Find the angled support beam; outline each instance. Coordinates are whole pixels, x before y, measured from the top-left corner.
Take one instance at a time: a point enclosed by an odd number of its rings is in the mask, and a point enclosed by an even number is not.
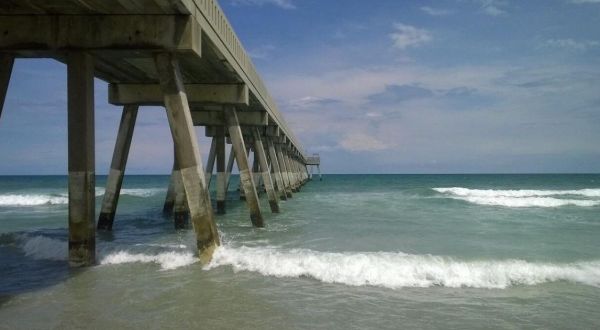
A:
[[[288,169],[285,160],[281,146],[281,144],[276,144],[277,157],[282,173],[287,198],[292,198],[292,192],[290,178]]]
[[[155,61],[166,108],[168,119],[172,134],[177,161],[181,170],[181,174],[191,221],[196,235],[197,245],[200,261],[205,264],[210,262],[214,250],[220,243],[216,225],[213,218],[213,214],[198,145],[195,132],[178,62],[174,54],[168,53],[160,53],[155,55]]]
[[[211,141],[211,145],[210,149],[206,166],[206,171],[205,175],[207,184],[206,183],[207,189],[211,186],[210,185],[214,168],[215,161],[216,155],[215,156],[216,150],[216,146],[217,142],[215,136]]]
[[[0,31],[4,31],[0,41],[0,49],[37,54],[50,53],[59,50],[79,49],[84,50],[113,50],[152,51],[163,50],[183,52],[187,52],[201,56],[201,29],[193,16],[175,15],[10,15],[0,17]]]
[[[1,117],[4,104],[7,93],[8,88],[13,66],[14,62],[14,56],[10,54],[0,54],[0,117]]]
[[[279,213],[278,198],[274,190],[272,179],[270,174],[270,170],[268,164],[266,152],[265,152],[263,143],[262,138],[257,128],[255,128],[254,133],[254,139],[255,157],[258,156],[258,160],[260,165],[260,170],[267,194],[271,210],[274,213]]]
[[[132,139],[138,110],[138,105],[128,105],[124,107],[121,119],[112,159],[111,166],[106,184],[102,206],[97,226],[98,230],[112,230],[116,210],[120,194],[123,179]]]
[[[261,212],[257,193],[255,187],[254,181],[250,172],[248,163],[248,159],[246,155],[246,148],[241,129],[234,106],[229,105],[225,107],[225,114],[229,133],[235,153],[240,175],[241,186],[244,191],[246,201],[250,211],[251,221],[255,227],[264,227],[264,221]]]
[[[235,153],[232,145],[230,149],[230,150],[226,171],[226,175],[225,192],[227,192],[229,188],[230,181],[231,175],[232,172],[235,159]]]
[[[188,96],[188,99],[193,111],[196,104],[224,104],[249,105],[249,88],[244,84],[186,84],[185,89]],[[116,105],[133,104],[149,105],[160,106],[164,104],[160,94],[160,86],[153,84],[109,84],[109,102]]]
[[[226,184],[225,161],[225,140],[224,127],[220,126],[217,129],[217,136],[213,138],[216,139],[216,152],[217,174],[216,198],[217,214],[226,214],[225,202],[226,204]]]
[[[269,157],[271,161],[272,169],[275,179],[277,186],[277,190],[279,194],[281,200],[287,200],[287,196],[279,163],[274,145],[271,139],[267,136],[266,141],[269,152]]]
[[[254,140],[252,144],[253,156],[253,160],[252,173],[257,192],[259,196],[262,194],[261,183],[261,173],[260,169],[259,162],[255,145],[255,141]]]
[[[69,208],[68,214],[69,222],[69,264],[74,267],[94,265],[95,261],[95,155],[94,112],[94,58],[83,52],[72,52],[67,55],[68,79],[68,134]]]

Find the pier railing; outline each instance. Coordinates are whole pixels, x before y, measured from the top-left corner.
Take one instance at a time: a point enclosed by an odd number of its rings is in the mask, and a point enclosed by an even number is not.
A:
[[[216,0],[193,0],[195,7],[195,11],[194,16],[201,25],[205,33],[228,60],[230,64],[238,67],[236,71],[241,74],[241,77],[262,105],[279,127],[294,145],[297,150],[303,153],[302,156],[306,158],[301,145],[281,115],[277,106],[258,73],[251,59],[245,50],[225,15]]]

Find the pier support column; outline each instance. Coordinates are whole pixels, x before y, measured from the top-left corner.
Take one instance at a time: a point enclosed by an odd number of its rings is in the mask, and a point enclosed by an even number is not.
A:
[[[277,154],[273,143],[271,139],[267,137],[267,144],[273,172],[274,174],[278,189],[279,194],[281,200],[287,200],[287,196],[285,186],[283,182],[283,178],[277,157]]]
[[[319,181],[322,181],[322,175],[320,169],[320,165],[317,165],[317,168],[319,177]]]
[[[257,193],[260,196],[262,192],[261,185],[261,174],[259,160],[257,154],[257,150],[255,144],[255,140],[252,145],[253,155],[253,160],[252,173],[254,182],[256,187]]]
[[[294,169],[293,169],[291,160],[289,156],[289,154],[286,149],[286,152],[284,152],[284,160],[286,163],[286,167],[288,170],[290,179],[290,183],[292,191],[292,192],[297,193],[298,191],[297,183],[296,178],[294,174]]]
[[[230,149],[230,151],[226,170],[225,191],[226,193],[229,189],[229,187],[231,175],[232,172],[235,159],[235,153],[232,145]]]
[[[287,198],[292,198],[292,194],[290,178],[289,174],[281,146],[281,144],[276,144],[277,158],[280,166],[286,192]]]
[[[211,145],[209,153],[205,171],[206,183],[207,189],[209,189],[211,182],[213,172],[214,168],[216,148],[216,137],[213,137],[211,141]]]
[[[173,210],[175,199],[174,175],[175,168],[175,165],[174,163],[169,181],[169,184],[163,208],[163,214],[166,215],[170,215],[173,211]]]
[[[97,227],[100,230],[112,230],[113,223],[122,185],[123,178],[125,170],[133,134],[138,110],[138,105],[128,105],[124,106],[114,150],[109,175],[106,184],[101,211],[99,217]]]
[[[278,198],[274,190],[273,184],[268,163],[261,136],[258,128],[254,128],[253,132],[254,138],[255,157],[259,156],[257,157],[260,164],[260,168],[263,180],[269,201],[270,206],[272,213],[279,213]]]
[[[14,62],[14,56],[10,54],[0,54],[0,117],[1,117],[4,104],[6,96]]]
[[[217,133],[215,138],[216,140],[216,152],[217,174],[217,187],[216,198],[217,214],[225,214],[226,212],[225,204],[226,198],[226,184],[225,161],[225,141],[224,126],[218,126],[216,130]]]
[[[174,54],[168,53],[155,54],[155,61],[162,91],[168,119],[174,143],[177,163],[181,169],[181,176],[185,193],[187,205],[189,209],[191,222],[195,231],[199,256],[202,263],[206,264],[211,260],[214,250],[220,243],[211,205],[198,145],[187,97],[177,59]]]
[[[69,227],[69,264],[74,267],[87,266],[95,264],[95,158],[94,103],[94,61],[91,55],[81,52],[72,52],[67,55],[68,87],[68,137],[69,205],[68,209]]]
[[[224,107],[226,121],[233,148],[235,153],[240,175],[241,186],[245,193],[245,198],[250,211],[251,221],[255,227],[263,227],[264,223],[253,178],[249,170],[248,159],[246,153],[246,149],[241,129],[234,106],[228,105]]]
[[[176,157],[174,163],[174,168],[172,174],[171,181],[173,188],[173,195],[172,197],[173,201],[173,205],[172,212],[174,228],[177,229],[185,229],[188,222],[189,212],[187,204],[187,199],[186,195],[180,166]]]

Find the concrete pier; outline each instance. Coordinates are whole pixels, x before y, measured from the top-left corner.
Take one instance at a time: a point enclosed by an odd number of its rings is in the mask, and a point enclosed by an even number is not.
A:
[[[3,112],[11,74],[15,59],[50,58],[67,64],[68,82],[69,261],[72,266],[92,265],[95,261],[95,193],[94,78],[108,83],[108,103],[124,107],[98,222],[98,228],[108,230],[113,227],[137,113],[145,106],[165,106],[174,146],[174,163],[164,208],[166,214],[173,215],[175,227],[181,230],[190,222],[195,233],[200,261],[206,263],[210,260],[219,240],[208,190],[216,160],[217,213],[224,213],[227,194],[234,160],[240,169],[241,195],[245,196],[253,226],[264,226],[257,190],[262,179],[272,212],[280,211],[279,199],[287,199],[303,183],[302,166],[308,164],[304,149],[285,120],[216,0],[67,0],[63,1],[11,1],[0,9],[0,117]],[[204,126],[213,139],[207,163],[204,168],[194,126]],[[255,179],[249,167],[247,142],[253,143]],[[229,138],[233,146],[225,167],[225,150]]]
[[[114,150],[110,170],[106,184],[102,206],[98,221],[97,228],[100,230],[112,230],[116,210],[119,198],[130,147],[133,134],[138,111],[138,105],[127,105],[124,106]]]
[[[177,59],[172,53],[160,53],[155,56],[155,61],[165,105],[175,147],[176,158],[179,165],[192,225],[196,234],[198,252],[201,262],[208,263],[212,257],[213,250],[219,245],[219,238],[213,216],[212,208],[204,174],[197,141],[187,97]]]
[[[94,61],[92,56],[84,52],[72,52],[67,55],[68,99],[68,159],[69,181],[68,187],[69,199],[69,264],[75,267],[91,265],[95,263],[95,146],[94,107]]]
[[[226,105],[224,109],[226,121],[234,152],[235,152],[237,162],[240,176],[240,181],[250,213],[252,224],[256,227],[264,227],[264,222],[261,211],[257,193],[253,177],[248,164],[247,151],[244,140],[235,109],[233,106]]]

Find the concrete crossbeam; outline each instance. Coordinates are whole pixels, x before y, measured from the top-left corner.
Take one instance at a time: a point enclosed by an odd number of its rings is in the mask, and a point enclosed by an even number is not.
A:
[[[249,105],[249,88],[244,84],[186,84],[185,89],[193,111],[195,104],[224,104]],[[160,92],[160,86],[155,84],[109,84],[109,103],[117,105],[134,104],[162,106],[163,102]]]
[[[0,16],[0,31],[4,31],[0,41],[0,49],[18,52],[42,53],[50,51],[75,49],[84,50],[162,50],[191,52],[201,56],[201,28],[191,16],[160,15],[11,15],[9,16]]]

